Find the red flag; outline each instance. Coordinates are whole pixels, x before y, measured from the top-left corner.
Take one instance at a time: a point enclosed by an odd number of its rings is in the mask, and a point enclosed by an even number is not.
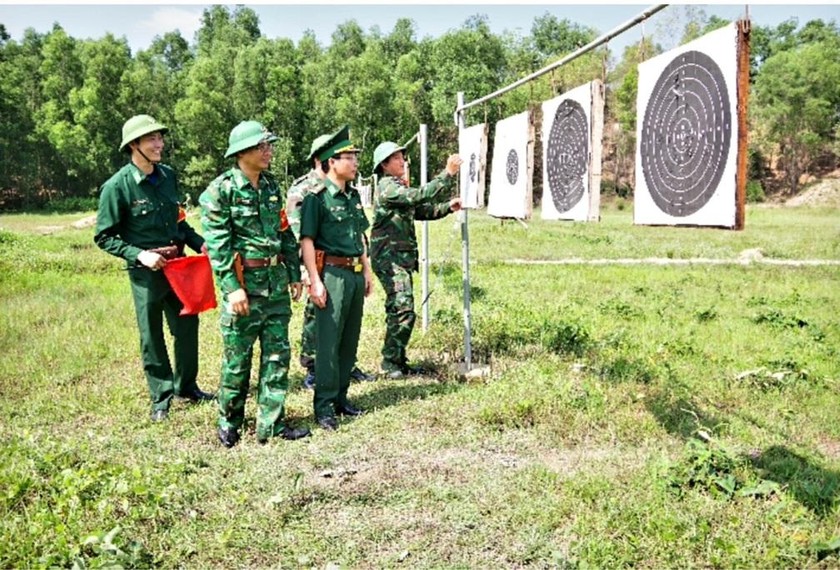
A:
[[[213,277],[210,262],[206,254],[170,259],[164,267],[163,271],[173,290],[183,305],[180,315],[196,315],[204,311],[212,309],[217,306]]]
[[[285,208],[280,210],[280,215],[279,213],[280,221],[280,231],[285,231],[290,227],[287,216]]]
[[[179,209],[177,221],[179,223],[186,220],[186,213],[185,209],[181,206],[179,206]]]

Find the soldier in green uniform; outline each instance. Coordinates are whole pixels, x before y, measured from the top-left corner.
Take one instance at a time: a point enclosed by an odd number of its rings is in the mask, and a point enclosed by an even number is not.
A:
[[[310,280],[309,295],[316,307],[317,346],[315,367],[317,380],[314,391],[314,413],[320,426],[328,430],[337,429],[336,415],[357,416],[364,413],[347,400],[351,371],[355,364],[363,313],[364,297],[370,294],[372,287],[372,275],[366,252],[367,247],[365,233],[369,225],[358,192],[350,183],[356,177],[359,151],[349,141],[349,127],[345,126],[334,134],[318,154],[326,176],[322,184],[304,198],[301,215],[300,235],[303,258]]]
[[[195,251],[204,251],[204,239],[193,230],[181,215],[177,177],[171,168],[160,163],[167,128],[148,115],[136,115],[123,125],[120,151],[130,154],[130,161],[102,185],[94,241],[103,250],[126,261],[139,331],[143,366],[152,402],[151,420],[158,421],[166,419],[173,395],[196,401],[212,400],[214,395],[201,391],[196,384],[198,369],[198,316],[178,316],[183,306],[171,288],[161,269],[169,259],[182,256],[185,244]],[[163,329],[164,314],[174,341],[175,372],[170,365]]]
[[[313,162],[313,169],[306,174],[296,179],[288,190],[286,202],[289,222],[295,235],[299,240],[300,230],[300,214],[303,198],[315,188],[321,186],[326,175],[322,169],[320,160],[317,155],[330,139],[330,135],[322,135],[313,140],[307,162]],[[315,382],[315,353],[316,349],[315,320],[315,307],[311,299],[307,299],[305,306],[302,326],[300,363],[307,371],[303,384],[307,389],[313,389]],[[351,379],[362,381],[369,381],[375,379],[355,366],[351,372]],[[304,274],[303,281],[308,288],[308,276]]]
[[[256,438],[262,444],[275,435],[291,441],[309,435],[309,429],[284,425],[284,410],[290,358],[288,327],[291,315],[291,297],[298,301],[301,291],[298,246],[286,217],[282,194],[275,180],[268,172],[276,136],[256,121],[243,121],[231,131],[225,158],[235,156],[236,165],[212,181],[198,199],[202,209],[202,224],[213,269],[223,295],[223,305],[220,318],[223,347],[219,400],[218,439],[228,448],[239,442],[252,364],[253,346],[258,338],[261,350],[257,396]]]
[[[459,210],[461,205],[460,198],[450,198],[462,160],[457,154],[449,155],[445,169],[437,177],[422,188],[409,188],[405,182],[405,149],[392,142],[383,142],[374,150],[374,171],[380,176],[375,197],[374,220],[371,235],[370,253],[373,270],[386,292],[386,331],[382,354],[382,369],[389,378],[396,379],[410,374],[423,373],[422,369],[409,366],[405,351],[416,320],[414,301],[412,273],[418,269],[418,251],[414,220],[435,220]]]

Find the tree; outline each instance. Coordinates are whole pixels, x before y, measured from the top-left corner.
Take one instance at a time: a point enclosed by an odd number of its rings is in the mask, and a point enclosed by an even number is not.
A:
[[[803,45],[795,49],[778,53],[768,58],[762,65],[751,95],[757,143],[770,154],[778,153],[780,169],[785,173],[786,186],[790,193],[797,193],[801,173],[807,172],[814,158],[820,153],[829,149],[838,121],[840,106],[840,42],[836,35],[832,39]]]
[[[61,144],[73,146],[71,153],[62,146],[58,148],[59,152],[77,157],[74,167],[80,182],[76,193],[87,195],[93,192],[122,161],[118,148],[121,137],[121,127],[126,117],[126,110],[119,105],[120,81],[130,63],[130,50],[124,38],[117,40],[109,32],[102,40],[86,41],[80,45],[80,58],[83,68],[82,85],[70,92],[70,105],[73,115],[72,139],[62,140]],[[84,150],[76,156],[77,147]]]
[[[73,113],[70,103],[71,93],[83,84],[83,68],[77,52],[77,42],[66,34],[60,26],[55,25],[43,41],[42,58],[38,74],[41,78],[42,104],[35,113],[36,134],[55,150],[57,161],[51,166],[48,179],[44,181],[47,187],[65,189],[77,186],[78,180],[75,166],[84,161],[84,149],[75,143],[76,137]]]

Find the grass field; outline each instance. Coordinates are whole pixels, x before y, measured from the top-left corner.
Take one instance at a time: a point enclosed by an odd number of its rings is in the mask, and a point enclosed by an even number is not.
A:
[[[454,217],[431,223],[431,327],[415,331],[409,355],[435,370],[434,376],[353,384],[350,398],[370,413],[327,433],[313,425],[311,393],[299,387],[304,371],[297,365],[302,307],[298,304],[292,321],[293,359],[287,416],[314,429],[312,438],[259,446],[253,438],[254,400],[247,406],[248,428],[240,445],[228,451],[215,440],[215,407],[175,402],[169,422],[151,425],[128,283],[121,262],[94,247],[91,228],[77,230],[69,224],[87,215],[0,215],[0,567],[325,568],[840,568],[840,265],[776,266],[767,264],[517,265],[510,260],[665,258],[738,259],[743,251],[759,249],[767,259],[840,260],[840,215],[833,209],[749,207],[745,230],[635,227],[631,210],[608,206],[600,223],[500,222],[477,212],[469,215],[474,362],[490,373],[468,380],[457,374],[463,351],[461,243]],[[378,284],[366,304],[359,364],[375,371],[384,330],[383,293]],[[216,389],[220,354],[216,310],[201,316],[201,388]]]

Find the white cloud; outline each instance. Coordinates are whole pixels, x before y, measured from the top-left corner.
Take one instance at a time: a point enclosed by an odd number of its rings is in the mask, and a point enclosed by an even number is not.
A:
[[[199,7],[192,9],[169,7],[154,7],[148,17],[138,22],[137,28],[144,35],[148,35],[148,40],[145,47],[149,45],[154,37],[177,29],[188,43],[192,43],[195,32],[200,28],[203,9]]]

